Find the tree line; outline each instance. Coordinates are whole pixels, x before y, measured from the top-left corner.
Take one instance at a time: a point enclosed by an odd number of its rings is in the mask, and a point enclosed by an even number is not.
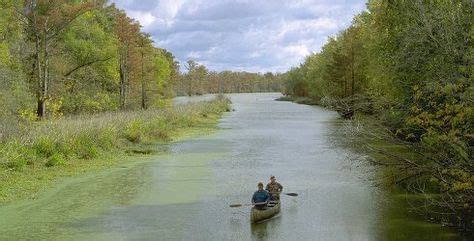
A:
[[[281,92],[283,84],[283,79],[281,74],[275,74],[268,72],[264,74],[258,73],[227,71],[215,72],[217,71],[209,71],[204,65],[200,64],[193,60],[188,60],[184,66],[186,72],[180,75],[175,86],[175,91],[177,95],[200,95],[208,93],[238,93],[261,92]]]
[[[343,117],[352,118],[354,114],[360,113],[372,115],[385,125],[396,138],[411,145],[422,154],[422,158],[415,160],[400,158],[398,162],[390,164],[397,167],[401,173],[394,182],[401,183],[413,192],[426,194],[428,209],[433,213],[441,214],[452,223],[458,224],[466,229],[473,227],[474,197],[474,170],[473,153],[474,135],[473,86],[474,30],[472,26],[474,3],[470,1],[394,1],[368,0],[367,10],[355,16],[350,26],[327,41],[320,52],[312,54],[300,65],[285,73],[285,94],[294,97],[304,97],[316,103],[329,106],[339,111]]]

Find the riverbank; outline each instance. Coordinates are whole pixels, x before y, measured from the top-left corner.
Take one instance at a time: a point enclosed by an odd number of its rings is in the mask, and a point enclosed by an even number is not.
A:
[[[131,156],[153,153],[155,149],[151,144],[171,142],[210,132],[224,112],[230,111],[230,100],[218,96],[215,100],[176,106],[163,110],[135,111],[112,113],[90,116],[83,116],[54,121],[35,123],[29,123],[22,127],[22,131],[0,142],[0,203],[6,203],[21,199],[33,199],[43,190],[61,178],[75,175],[116,165],[121,160],[127,159]]]

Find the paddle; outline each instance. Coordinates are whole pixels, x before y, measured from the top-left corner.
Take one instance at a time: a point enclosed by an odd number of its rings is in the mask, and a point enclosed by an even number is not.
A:
[[[296,193],[269,193],[272,194],[281,194],[295,197],[299,195]]]
[[[267,203],[265,202],[260,202],[262,203],[246,204],[234,204],[228,205],[233,208],[235,207],[250,206],[256,205],[265,204]],[[296,193],[270,193],[273,194],[281,194],[295,197],[299,195]]]
[[[248,206],[259,205],[266,204],[266,202],[260,202],[260,203],[244,204],[234,204],[228,205],[233,208],[236,207]]]

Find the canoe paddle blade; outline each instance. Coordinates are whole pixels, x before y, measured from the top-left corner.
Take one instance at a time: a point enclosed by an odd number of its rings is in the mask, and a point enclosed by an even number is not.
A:
[[[234,204],[228,205],[233,208],[234,207],[250,206],[259,205],[267,204],[267,202],[260,202],[258,203],[239,204]]]
[[[299,195],[296,193],[283,193],[286,195],[295,197]]]

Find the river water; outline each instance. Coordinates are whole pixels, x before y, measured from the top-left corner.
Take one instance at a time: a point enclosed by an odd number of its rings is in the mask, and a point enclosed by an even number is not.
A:
[[[355,153],[339,144],[342,122],[335,113],[318,107],[275,101],[279,94],[267,93],[263,94],[230,94],[235,111],[226,114],[219,124],[220,130],[210,135],[163,146],[156,146],[160,150],[166,149],[165,154],[148,157],[140,157],[111,169],[66,179],[52,189],[45,192],[37,199],[0,207],[0,240],[337,240],[464,240],[449,229],[421,221],[406,212],[407,204],[401,198],[376,187],[371,181],[376,174],[374,168],[352,160]],[[266,222],[250,225],[248,207],[230,208],[229,203],[248,203],[257,183],[267,181],[270,175],[275,175],[286,191],[299,193],[298,197],[282,196],[282,210],[280,215]]]

